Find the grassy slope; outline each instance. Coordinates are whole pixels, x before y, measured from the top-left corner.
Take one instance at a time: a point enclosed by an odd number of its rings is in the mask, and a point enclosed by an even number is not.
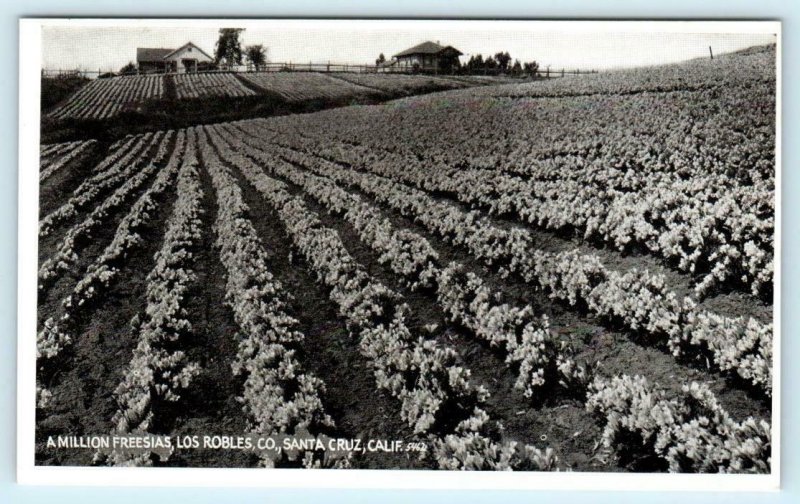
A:
[[[82,87],[91,80],[83,77],[69,77],[67,78],[41,78],[41,94],[40,101],[42,113],[48,112]]]

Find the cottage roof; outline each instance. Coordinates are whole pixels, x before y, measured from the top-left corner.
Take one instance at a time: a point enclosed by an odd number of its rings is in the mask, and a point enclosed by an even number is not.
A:
[[[443,46],[437,43],[430,41],[426,41],[403,51],[393,56],[394,58],[421,54],[438,54],[448,49],[460,55],[462,54],[461,52],[451,46]]]
[[[174,49],[166,48],[137,48],[137,58],[136,56],[138,62],[161,62],[165,56],[175,51]]]
[[[170,51],[169,53],[164,55],[163,58],[165,59],[182,50],[190,46],[196,49],[207,57],[211,60],[215,59],[200,48],[191,42],[187,42],[187,43],[176,49]]]

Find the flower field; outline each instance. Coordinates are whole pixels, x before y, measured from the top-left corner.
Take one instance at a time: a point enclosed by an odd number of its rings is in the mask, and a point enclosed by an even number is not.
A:
[[[48,465],[116,465],[764,473],[771,470],[775,229],[775,49],[767,48],[674,65],[538,82],[485,85],[484,79],[447,79],[449,90],[367,106],[349,106],[314,113],[224,122],[127,136],[110,145],[94,141],[42,145],[41,183],[49,202],[42,202],[39,227],[37,370],[37,463]],[[286,434],[353,439],[397,439],[420,450],[357,452],[332,460],[313,448],[270,456],[256,452],[173,449],[169,457],[43,449],[49,434]],[[396,93],[410,85],[383,75],[243,74],[255,86],[294,100],[347,97],[355,93]],[[238,80],[200,82],[188,75],[174,81],[180,98],[253,91]]]
[[[439,77],[419,75],[389,74],[330,74],[310,72],[262,72],[237,74],[225,72],[211,73],[127,76],[99,79],[94,80],[79,90],[55,108],[46,113],[46,117],[55,120],[77,119],[82,120],[98,120],[111,119],[126,111],[141,110],[147,105],[154,106],[166,100],[173,99],[178,101],[199,99],[256,97],[264,95],[279,96],[289,103],[301,103],[314,100],[356,100],[364,98],[386,99],[429,92],[502,83],[515,82],[515,79],[488,77]],[[167,90],[174,88],[174,97]]]

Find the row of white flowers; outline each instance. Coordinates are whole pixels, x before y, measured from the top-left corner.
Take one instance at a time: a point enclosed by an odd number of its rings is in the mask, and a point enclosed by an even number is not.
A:
[[[531,306],[515,307],[501,302],[501,293],[492,291],[475,273],[465,273],[462,266],[455,261],[442,268],[438,254],[424,237],[409,230],[395,231],[388,219],[381,216],[380,211],[356,194],[345,191],[330,179],[296,168],[268,150],[268,146],[252,146],[246,136],[233,134],[229,126],[222,125],[215,128],[221,137],[274,175],[284,178],[297,185],[332,212],[343,216],[352,226],[362,241],[380,253],[379,262],[385,263],[414,289],[420,287],[434,290],[439,304],[451,320],[462,324],[480,338],[506,351],[508,364],[520,370],[516,386],[530,398],[536,388],[545,384],[545,372],[549,366],[552,375],[556,372],[557,348],[550,334],[547,317],[535,317]]]
[[[162,133],[158,132],[154,134],[150,133],[136,139],[132,139],[113,151],[99,164],[97,173],[80,184],[73,192],[70,198],[64,204],[41,219],[39,223],[39,238],[46,237],[61,223],[78,215],[80,211],[91,206],[96,200],[127,179],[148,161],[147,152],[161,141]]]
[[[768,422],[750,417],[740,422],[735,422],[721,405],[707,385],[694,382],[682,386],[682,395],[673,397],[651,385],[641,376],[622,375],[609,379],[598,378],[592,385],[586,405],[587,409],[601,416],[606,423],[601,438],[606,451],[625,450],[638,455],[656,457],[665,461],[670,472],[698,472],[769,473],[771,465],[771,427]]]
[[[546,379],[555,376],[560,357],[560,349],[551,333],[547,316],[536,317],[528,304],[522,308],[500,303],[497,294],[485,285],[482,279],[473,273],[464,271],[460,264],[452,262],[438,274],[437,297],[453,321],[459,322],[492,345],[501,347],[506,353],[506,362],[519,368],[515,387],[524,391],[525,396],[532,397],[537,389],[546,384]],[[571,368],[568,373],[569,378],[574,377]]]
[[[46,180],[66,166],[77,160],[79,164],[81,158],[88,156],[97,147],[97,141],[92,139],[87,141],[69,143],[70,147],[65,150],[59,150],[46,156],[42,156],[40,162],[40,170],[39,179],[40,183]]]
[[[470,382],[470,371],[456,364],[457,354],[453,349],[413,335],[404,322],[408,308],[397,294],[371,278],[347,251],[336,232],[324,226],[299,198],[291,195],[283,183],[266,176],[261,168],[244,156],[212,130],[210,136],[225,161],[237,167],[246,178],[276,210],[294,244],[307,260],[320,281],[330,289],[330,296],[347,322],[350,331],[359,338],[362,352],[373,364],[377,385],[402,401],[401,416],[419,435],[428,434],[439,466],[445,468],[518,468],[541,464],[541,470],[555,466],[553,451],[540,451],[534,447],[520,447],[515,443],[499,443],[487,437],[488,416],[481,407],[488,394],[485,389]]]
[[[131,250],[143,243],[139,231],[150,222],[159,205],[158,196],[164,193],[171,185],[181,165],[180,161],[184,148],[186,134],[181,129],[176,136],[175,147],[166,166],[159,172],[153,183],[135,203],[119,224],[111,241],[89,267],[70,293],[61,302],[61,314],[48,317],[37,336],[37,359],[51,359],[60,353],[63,348],[71,344],[73,339],[73,323],[78,312],[91,305],[91,300],[97,297],[117,279],[122,262],[126,259]],[[188,142],[186,158],[193,157],[192,143]]]
[[[356,187],[420,223],[431,231],[454,244],[464,246],[475,256],[507,273],[516,273],[530,283],[546,288],[552,297],[564,300],[573,305],[580,303],[596,314],[620,320],[630,329],[647,331],[669,346],[676,356],[684,353],[709,350],[720,370],[734,372],[771,394],[772,368],[772,325],[741,317],[724,317],[699,308],[691,298],[680,299],[666,287],[663,277],[644,270],[633,270],[621,273],[607,269],[596,256],[580,254],[577,250],[554,253],[537,250],[534,241],[526,231],[518,228],[502,229],[476,211],[465,212],[457,206],[433,199],[429,194],[372,174],[351,170],[318,157],[283,148],[281,153],[294,163],[348,186]],[[239,127],[252,133],[259,132],[246,123],[239,123]]]
[[[155,133],[151,132],[136,134],[129,134],[113,142],[108,148],[106,152],[115,155],[120,148],[124,152],[132,146],[141,149],[143,145],[138,142],[144,137],[148,137],[154,134],[158,134],[161,132],[157,131]],[[109,169],[114,164],[109,162],[111,155],[107,155],[102,161],[91,170],[93,174],[98,174]],[[159,142],[155,157],[164,160],[163,148],[161,143]],[[150,143],[147,149],[150,150],[154,144]],[[109,175],[101,175],[98,179],[99,180]],[[142,151],[146,153],[148,151]]]
[[[40,159],[43,165],[47,161],[65,154],[77,147],[81,145],[84,142],[79,140],[78,141],[74,141],[58,143],[42,144],[40,146]]]
[[[187,133],[187,147],[177,178],[177,197],[170,216],[161,249],[155,254],[155,266],[147,276],[146,305],[142,316],[136,315],[133,326],[138,332],[138,342],[123,378],[115,391],[118,408],[112,419],[116,433],[149,432],[161,401],[174,402],[180,400],[180,391],[187,388],[200,369],[197,363],[188,362],[185,352],[180,349],[181,340],[194,334],[191,321],[187,319],[185,302],[196,279],[194,254],[201,239],[202,192],[197,167],[198,163],[194,151],[195,135],[191,128]],[[149,465],[150,461],[148,454],[133,456],[129,454],[112,451],[103,461],[110,465],[127,465],[132,466]]]
[[[581,178],[564,177],[547,180],[544,173],[528,179],[494,170],[453,167],[376,149],[371,146],[330,145],[328,140],[318,140],[312,148],[317,154],[427,190],[445,193],[475,208],[484,209],[494,215],[512,215],[521,220],[549,230],[577,229],[586,240],[607,242],[622,251],[638,245],[676,264],[682,271],[702,275],[695,292],[703,297],[715,286],[731,278],[748,285],[756,295],[771,288],[774,224],[772,220],[757,218],[747,203],[755,196],[751,186],[719,190],[718,177],[696,175],[687,180],[668,172],[647,173],[643,177],[642,170],[610,168],[611,175],[635,173],[638,188],[621,186],[609,176],[609,167],[601,160],[583,168],[565,167],[564,171],[581,173]],[[773,191],[762,190],[756,193],[761,207],[768,207]]]
[[[80,222],[70,228],[58,243],[56,252],[42,263],[38,272],[39,290],[43,291],[55,281],[60,273],[69,269],[78,260],[80,251],[92,238],[92,233],[111,218],[114,212],[120,209],[135,195],[137,190],[147,183],[160,169],[160,165],[152,162],[130,176],[101,203],[93,208],[89,214]]]
[[[234,374],[244,376],[244,391],[239,399],[251,423],[250,430],[265,435],[310,433],[316,435],[334,426],[334,422],[325,411],[321,396],[326,392],[323,381],[309,372],[304,372],[293,348],[305,336],[296,329],[298,322],[287,313],[288,296],[280,282],[272,276],[268,268],[269,258],[248,216],[249,209],[242,199],[241,190],[208,141],[205,132],[201,131],[200,138],[203,163],[211,177],[216,192],[218,212],[214,228],[221,261],[227,272],[225,300],[230,307],[241,333],[236,359],[232,364]],[[305,452],[303,461],[308,467],[317,463],[312,452]],[[264,456],[261,460],[265,466],[274,466],[277,457]],[[337,460],[337,467],[345,467],[348,459]]]

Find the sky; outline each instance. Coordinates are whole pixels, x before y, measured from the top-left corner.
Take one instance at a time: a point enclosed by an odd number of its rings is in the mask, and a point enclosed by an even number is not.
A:
[[[717,54],[752,46],[776,42],[774,33],[752,33],[765,30],[746,23],[731,24],[643,23],[592,24],[580,22],[460,21],[274,20],[266,21],[244,20],[194,20],[181,22],[158,20],[81,20],[69,22],[52,20],[42,30],[42,69],[117,70],[130,61],[135,61],[137,47],[177,48],[190,40],[212,56],[220,27],[245,27],[241,37],[242,45],[261,44],[268,48],[268,59],[274,62],[372,64],[381,52],[388,58],[411,46],[429,40],[453,46],[463,52],[462,61],[477,53],[485,55],[506,51],[522,61],[538,61],[542,67],[599,70],[661,64],[708,56],[708,46]],[[123,23],[123,26],[109,26],[113,23]],[[681,33],[669,33],[677,28]]]

